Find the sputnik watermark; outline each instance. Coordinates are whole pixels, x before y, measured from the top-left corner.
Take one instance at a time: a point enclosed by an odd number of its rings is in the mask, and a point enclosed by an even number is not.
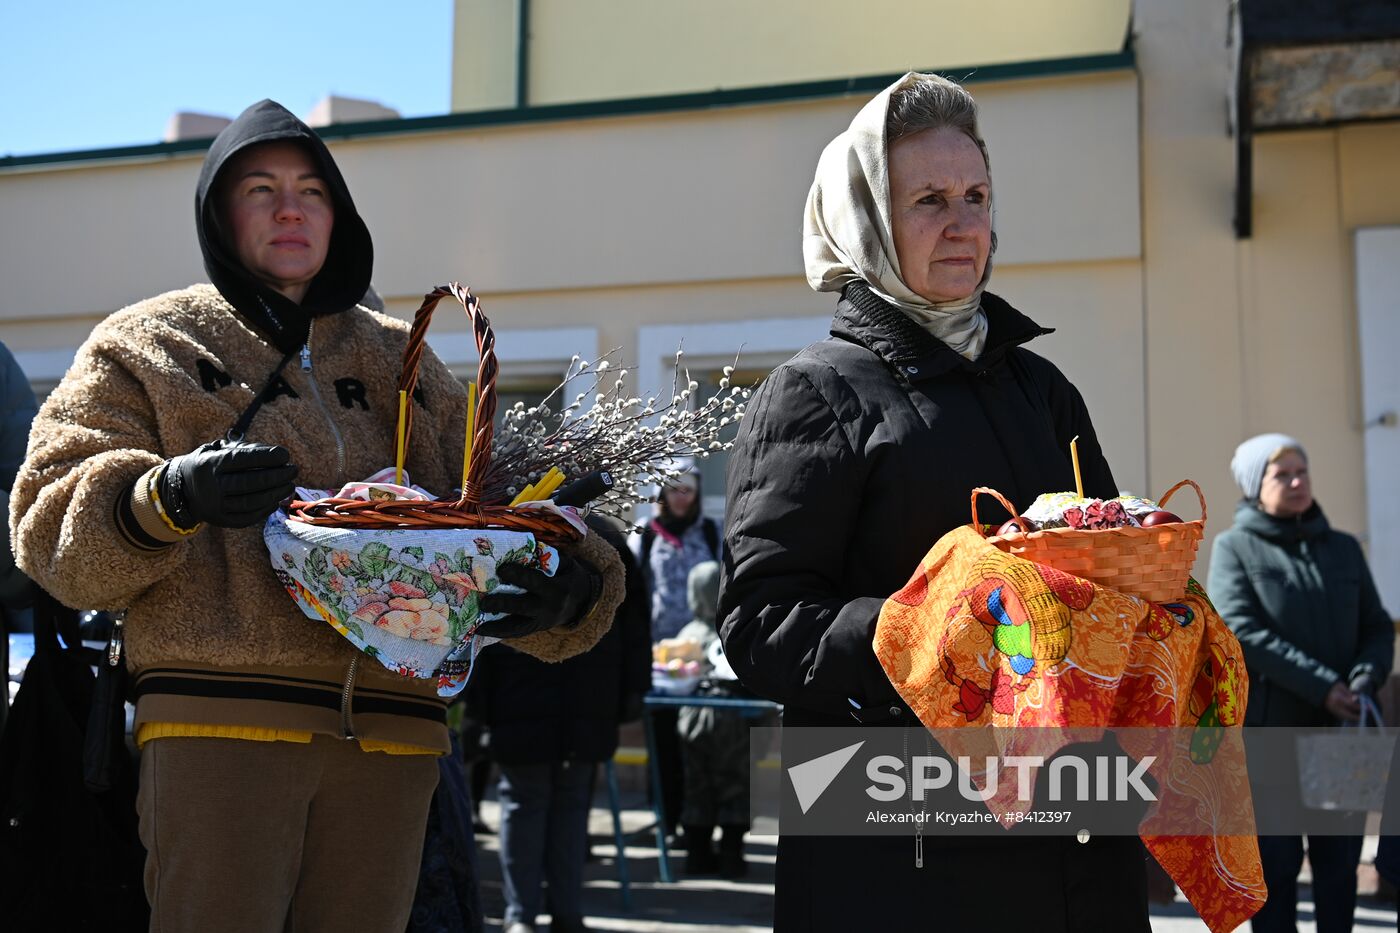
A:
[[[1025,803],[1033,801],[1035,771],[1047,765],[1043,756],[986,756],[979,787],[974,783],[971,756],[958,756],[955,767],[945,756],[914,756],[911,760],[912,781],[907,781],[901,772],[906,762],[893,755],[879,755],[867,761],[866,774],[871,783],[865,790],[872,799],[887,802],[909,798],[916,802],[924,801],[931,791],[943,790],[953,784],[956,770],[956,790],[966,800],[984,802],[997,797],[1000,789],[1000,777],[1003,766],[1016,771],[1016,802]],[[1048,800],[1053,801],[1157,801],[1155,793],[1142,779],[1157,758],[1150,755],[1136,761],[1125,755],[1100,755],[1087,758],[1075,755],[1062,755],[1051,759],[1048,768]],[[1066,797],[1065,771],[1073,771],[1074,792]]]
[[[1254,835],[1255,827],[1239,732],[1208,725],[1189,728],[1126,730],[1084,729],[946,729],[788,727],[782,730],[752,729],[755,765],[751,772],[753,818],[779,821],[781,833],[801,835],[893,835],[917,829],[933,834],[998,835],[1008,830],[1032,834],[1071,835],[1082,829],[1097,835],[1134,835],[1144,832],[1172,835]]]
[[[1000,835],[1009,830],[1032,835],[1154,835],[1163,836],[1354,835],[1364,812],[1380,813],[1385,834],[1400,834],[1400,771],[1396,729],[1302,729],[1222,727],[1206,711],[1195,724],[1157,728],[962,728],[935,730],[867,727],[752,728],[751,814],[755,820],[777,821],[779,833],[797,835],[895,835],[914,832],[949,835]]]
[[[1013,825],[1023,823],[1050,823],[1055,824],[1068,822],[1072,815],[1071,810],[1037,810],[998,812],[957,812],[942,810],[933,811],[895,812],[871,810],[865,815],[865,822],[876,824],[913,824],[954,826],[971,824],[994,825]]]

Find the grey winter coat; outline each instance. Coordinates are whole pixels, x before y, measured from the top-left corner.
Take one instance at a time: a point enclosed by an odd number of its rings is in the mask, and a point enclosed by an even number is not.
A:
[[[1377,686],[1390,675],[1395,639],[1391,618],[1382,605],[1358,541],[1350,535],[1332,529],[1318,505],[1296,518],[1282,519],[1269,516],[1248,500],[1237,505],[1234,526],[1217,537],[1211,555],[1208,589],[1215,606],[1241,643],[1251,684],[1245,725],[1308,726],[1335,722],[1323,705],[1331,686],[1369,670]]]

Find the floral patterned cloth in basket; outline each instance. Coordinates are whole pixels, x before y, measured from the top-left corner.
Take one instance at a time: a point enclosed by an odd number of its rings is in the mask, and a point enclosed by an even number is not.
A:
[[[969,524],[944,535],[929,551],[907,585],[884,603],[876,630],[875,651],[890,681],[926,727],[937,730],[982,726],[1013,727],[998,731],[999,741],[1031,743],[1056,730],[1021,727],[1118,728],[1123,749],[1138,760],[1159,747],[1132,743],[1174,743],[1180,748],[1164,776],[1155,810],[1141,825],[1142,841],[1182,889],[1212,931],[1232,930],[1262,907],[1266,894],[1252,820],[1252,805],[1242,753],[1216,756],[1225,727],[1242,725],[1248,686],[1240,646],[1194,579],[1179,602],[1155,604],[998,550]],[[1252,831],[1223,830],[1209,835],[1167,835],[1165,828],[1222,822],[1211,814],[1242,814]],[[999,800],[994,791],[987,805],[1014,809],[1016,800]],[[985,730],[961,728],[971,741]],[[1046,759],[1057,749],[1040,748]]]
[[[276,574],[307,617],[322,620],[391,671],[415,678],[436,678],[438,695],[452,697],[464,688],[477,652],[495,640],[474,634],[479,624],[502,616],[478,612],[478,597],[500,587],[503,592],[520,592],[497,581],[497,566],[517,562],[553,574],[557,564],[557,551],[527,532],[461,529],[347,529],[310,525],[289,519],[285,511],[277,511],[265,523],[264,536]]]

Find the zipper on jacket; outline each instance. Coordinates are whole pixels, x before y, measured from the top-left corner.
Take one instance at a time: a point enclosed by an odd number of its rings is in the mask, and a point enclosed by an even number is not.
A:
[[[356,678],[360,656],[356,655],[350,663],[342,690],[341,705],[342,727],[342,738],[348,740],[356,738],[353,728],[351,709],[351,704],[354,684]]]
[[[312,372],[311,342],[314,334],[315,320],[310,323],[307,340],[300,352],[301,369],[306,375],[313,398],[328,423],[336,445],[336,482],[343,482],[345,478],[346,464],[346,446],[342,435],[330,411],[324,402]]]

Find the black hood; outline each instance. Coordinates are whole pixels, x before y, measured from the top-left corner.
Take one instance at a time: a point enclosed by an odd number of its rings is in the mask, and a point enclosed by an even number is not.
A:
[[[311,317],[341,312],[355,305],[367,291],[372,276],[373,248],[369,231],[358,214],[347,187],[328,149],[310,128],[275,101],[264,100],[249,107],[214,139],[199,176],[195,203],[197,231],[206,270],[212,283],[239,314],[283,352],[291,353],[306,342]],[[228,249],[220,233],[211,196],[220,172],[237,153],[251,145],[288,140],[300,144],[315,160],[331,194],[335,210],[331,241],[324,266],[310,285],[300,306],[251,275]]]

